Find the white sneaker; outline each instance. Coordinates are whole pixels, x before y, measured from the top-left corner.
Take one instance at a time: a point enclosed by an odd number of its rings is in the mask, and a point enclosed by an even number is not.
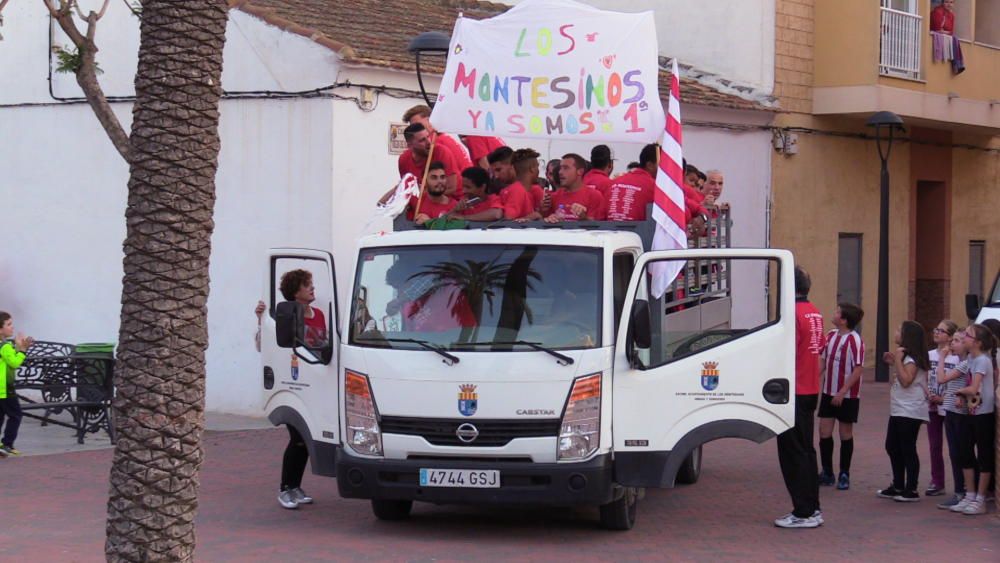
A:
[[[289,490],[281,491],[278,496],[278,500],[280,505],[284,508],[289,509],[298,509],[299,502],[293,492],[290,488]]]
[[[301,486],[290,490],[294,499],[300,504],[309,504],[313,503],[313,498],[305,493]]]
[[[980,499],[974,500],[970,501],[963,511],[963,514],[968,515],[979,515],[988,513],[987,512],[985,500]]]
[[[816,510],[812,516],[812,518],[816,519],[820,525],[824,524],[823,514],[821,510]]]
[[[815,528],[821,525],[822,523],[821,519],[817,519],[816,515],[806,518],[801,518],[794,516],[794,514],[789,513],[781,518],[774,520],[774,526],[782,528]]]
[[[958,513],[963,513],[967,506],[975,500],[975,497],[967,494],[959,503],[953,506],[948,510]]]

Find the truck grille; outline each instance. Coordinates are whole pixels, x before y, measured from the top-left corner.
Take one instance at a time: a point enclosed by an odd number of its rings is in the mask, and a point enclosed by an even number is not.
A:
[[[443,446],[496,447],[506,446],[512,439],[534,437],[557,437],[560,427],[560,419],[510,420],[464,419],[436,419],[383,416],[380,421],[381,432],[388,434],[394,434],[420,436],[432,445]],[[467,443],[460,440],[456,434],[458,427],[466,423],[474,425],[479,433],[475,440]]]

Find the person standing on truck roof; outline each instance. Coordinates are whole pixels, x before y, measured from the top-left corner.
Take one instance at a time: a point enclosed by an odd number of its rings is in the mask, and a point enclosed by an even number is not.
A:
[[[837,308],[832,322],[836,328],[827,334],[823,355],[825,379],[818,414],[820,421],[820,450],[822,469],[819,485],[830,486],[835,484],[833,473],[833,457],[834,441],[832,435],[835,423],[839,423],[840,446],[840,471],[836,484],[838,490],[847,490],[850,486],[849,475],[854,446],[853,437],[853,425],[858,421],[861,382],[865,353],[864,341],[855,329],[865,314],[859,306],[842,302]]]
[[[554,223],[565,221],[588,220],[605,220],[604,199],[598,191],[584,186],[583,177],[588,163],[578,154],[570,153],[563,156],[560,165],[559,173],[562,187],[552,195],[550,209],[541,211],[548,214],[545,218],[545,222]]]
[[[444,216],[458,203],[446,195],[447,183],[445,165],[439,161],[435,161],[430,164],[425,196],[419,204],[420,210],[413,219],[416,224],[422,225],[431,220]],[[418,203],[417,198],[411,197],[408,207],[408,214],[415,213]]]
[[[511,160],[518,179],[504,190],[509,193],[505,202],[505,217],[509,219],[513,218],[521,221],[538,220],[543,219],[538,210],[545,198],[545,192],[538,183],[539,173],[539,153],[531,149],[520,149],[515,152]],[[512,204],[519,204],[520,208],[511,210]],[[504,197],[503,190],[500,197]]]
[[[647,206],[653,202],[656,190],[655,176],[657,168],[656,160],[659,146],[655,144],[649,144],[644,147],[640,153],[639,166],[613,180],[608,190],[608,197],[606,201],[607,220],[614,221],[646,221]]]
[[[279,288],[282,295],[287,301],[295,301],[304,308],[305,342],[308,347],[319,347],[325,345],[327,338],[328,326],[323,312],[318,308],[310,306],[315,300],[315,291],[312,273],[301,268],[284,273],[281,278]],[[309,455],[308,449],[300,433],[292,425],[286,425],[289,433],[289,441],[284,452],[278,498],[279,504],[286,509],[296,509],[301,504],[309,504],[313,502],[313,498],[306,494],[301,485]],[[266,309],[264,301],[259,301],[255,309],[259,322]]]
[[[438,150],[445,149],[452,155],[459,170],[463,170],[475,164],[467,148],[456,138],[448,134],[437,131],[430,122],[431,108],[425,105],[417,105],[408,109],[403,115],[403,121],[409,125],[416,124],[422,125],[436,141],[435,154]]]
[[[407,144],[408,150],[402,153],[398,159],[398,170],[401,178],[407,173],[412,173],[422,184],[431,145],[431,134],[424,126],[415,122],[404,130],[404,138]],[[449,196],[457,198],[461,196],[461,188],[458,177],[462,169],[450,151],[436,144],[432,160],[442,162],[445,166],[448,188],[446,192]],[[395,191],[395,186],[384,195],[380,203],[385,203]]]
[[[465,196],[445,217],[463,219],[467,221],[497,221],[503,218],[503,205],[498,195],[486,193],[490,180],[486,171],[477,167],[470,167],[462,171],[462,179]]]
[[[585,186],[595,189],[600,192],[606,203],[609,198],[609,192],[612,182],[610,176],[613,171],[613,160],[611,150],[607,145],[601,144],[593,147],[591,151],[591,168],[584,176],[583,181]]]
[[[783,478],[793,504],[793,511],[774,521],[775,526],[785,528],[814,528],[824,524],[819,499],[819,483],[817,471],[816,454],[813,444],[814,415],[818,402],[820,382],[820,355],[823,345],[823,332],[824,324],[822,315],[808,299],[811,283],[809,275],[802,267],[795,267],[796,324],[795,417],[794,427],[777,436],[778,456]]]
[[[507,146],[503,146],[491,152],[487,157],[489,165],[488,170],[492,183],[489,192],[494,193],[498,193],[507,186],[516,181],[516,175],[512,162],[514,150]]]
[[[497,149],[506,146],[505,142],[498,137],[486,136],[470,136],[468,135],[461,138],[465,144],[469,151],[473,164],[489,171],[490,165],[488,159],[488,155]]]

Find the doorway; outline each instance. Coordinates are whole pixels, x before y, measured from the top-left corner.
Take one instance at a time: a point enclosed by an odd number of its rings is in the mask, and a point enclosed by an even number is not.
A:
[[[949,289],[949,269],[947,247],[948,232],[947,209],[947,192],[945,183],[938,181],[918,181],[916,188],[915,245],[913,250],[915,266],[913,313],[912,318],[924,326],[925,330],[931,331],[941,319],[946,318],[948,311],[947,304]]]

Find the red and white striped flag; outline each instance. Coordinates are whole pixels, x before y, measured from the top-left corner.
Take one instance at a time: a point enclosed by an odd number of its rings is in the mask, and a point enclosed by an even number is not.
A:
[[[654,198],[653,217],[657,224],[652,244],[652,250],[670,250],[687,248],[684,192],[681,186],[684,179],[680,103],[679,72],[676,58],[672,65],[671,87],[668,102],[665,130],[660,145],[659,169],[655,179],[657,188]],[[660,261],[651,264],[650,269],[652,276],[652,293],[655,298],[661,297],[667,288],[684,266],[684,261]]]

